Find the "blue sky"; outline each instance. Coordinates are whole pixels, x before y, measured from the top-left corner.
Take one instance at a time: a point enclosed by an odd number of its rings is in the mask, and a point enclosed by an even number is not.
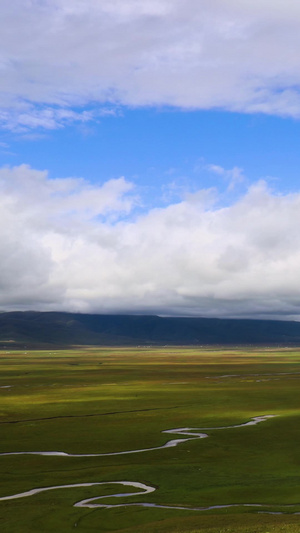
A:
[[[0,6],[0,180],[2,223],[0,234],[2,273],[0,287],[0,309],[23,309],[139,313],[171,315],[299,319],[300,215],[300,115],[299,4],[294,0],[283,1],[193,0],[35,0],[25,3],[20,0]]]
[[[142,187],[155,187],[158,191],[165,185],[174,181],[196,188],[214,186],[224,188],[225,181],[207,171],[206,166],[213,163],[229,170],[236,166],[243,169],[249,183],[264,178],[278,191],[283,193],[299,190],[300,146],[300,121],[293,118],[273,117],[260,114],[248,114],[198,110],[158,109],[152,107],[139,109],[118,109],[115,116],[104,117],[86,126],[70,125],[62,129],[47,131],[40,130],[28,133],[2,132],[1,141],[6,144],[1,151],[1,164],[14,166],[25,163],[41,170],[47,169],[52,177],[83,177],[94,182],[103,183],[109,179],[124,176]]]

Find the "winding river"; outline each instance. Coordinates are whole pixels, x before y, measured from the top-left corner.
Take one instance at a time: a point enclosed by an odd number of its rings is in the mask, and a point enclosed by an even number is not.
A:
[[[173,447],[175,447],[190,440],[200,439],[209,437],[206,433],[202,433],[203,430],[215,430],[230,429],[255,425],[275,416],[276,415],[266,415],[262,416],[254,417],[248,422],[237,425],[205,428],[182,428],[166,430],[162,431],[162,433],[170,434],[174,434],[182,436],[187,436],[190,438],[180,439],[176,439],[168,441],[164,445],[156,447],[132,450],[118,452],[83,454],[73,454],[65,452],[55,451],[34,451],[8,452],[0,453],[0,456],[25,455],[59,456],[76,458],[81,457],[99,457],[114,456],[132,454],[141,453]]]
[[[231,504],[217,505],[205,507],[187,507],[178,505],[174,506],[161,505],[153,503],[145,503],[145,502],[114,504],[96,503],[103,499],[112,498],[120,498],[150,494],[155,492],[156,488],[146,484],[134,481],[112,481],[108,482],[102,481],[101,482],[81,483],[60,485],[40,488],[36,488],[23,492],[7,496],[0,497],[0,501],[5,501],[28,497],[41,493],[55,490],[109,485],[127,487],[138,489],[133,492],[119,492],[110,495],[100,496],[82,500],[75,503],[73,507],[92,508],[103,508],[107,509],[119,507],[139,506],[142,507],[167,509],[197,511],[202,511],[235,507],[268,508],[279,507],[277,505],[245,503],[241,504]],[[261,416],[253,417],[250,421],[236,425],[205,428],[181,428],[165,430],[161,433],[170,434],[174,434],[181,437],[189,437],[169,440],[164,445],[155,447],[117,452],[85,454],[73,454],[65,452],[55,451],[33,451],[5,452],[0,454],[0,456],[29,455],[35,455],[65,457],[102,457],[142,453],[174,447],[191,440],[207,438],[209,434],[202,432],[209,430],[221,430],[252,426],[274,417],[276,415],[265,415]],[[295,505],[280,505],[280,507],[288,508],[295,507]],[[259,511],[262,512],[272,512],[270,511]]]

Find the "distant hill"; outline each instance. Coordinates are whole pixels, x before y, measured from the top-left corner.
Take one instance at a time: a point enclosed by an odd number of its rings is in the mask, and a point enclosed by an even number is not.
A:
[[[240,345],[300,345],[300,322],[240,319],[186,318],[147,316],[117,315],[103,315],[79,314],[56,312],[10,312],[0,314],[0,347],[41,347],[83,345],[115,346],[126,345]]]

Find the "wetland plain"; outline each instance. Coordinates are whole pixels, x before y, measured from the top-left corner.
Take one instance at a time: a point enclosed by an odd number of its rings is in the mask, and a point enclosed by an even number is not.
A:
[[[6,533],[93,531],[135,533],[280,533],[300,533],[300,409],[299,405],[300,351],[295,348],[215,348],[183,347],[85,348],[71,350],[47,351],[27,351],[1,350],[0,355],[0,418],[1,432],[0,455],[0,528]]]

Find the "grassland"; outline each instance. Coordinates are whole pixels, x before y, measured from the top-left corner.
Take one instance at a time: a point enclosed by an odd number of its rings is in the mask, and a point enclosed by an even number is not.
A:
[[[0,498],[35,488],[71,484],[128,480],[144,483],[158,489],[150,494],[117,499],[108,497],[118,491],[111,485],[62,489],[10,501],[0,501],[0,530],[6,533],[63,532],[181,533],[300,533],[300,509],[300,388],[300,349],[228,349],[166,348],[95,348],[49,352],[1,351],[0,357],[0,390],[0,419],[1,433],[0,452],[41,451],[60,451],[75,454],[106,453],[161,446],[174,436],[163,434],[162,430],[186,427],[201,428],[238,425],[256,416],[271,414],[277,416],[255,426],[221,430],[205,430],[209,438],[192,440],[175,447],[135,454],[105,457],[45,457],[33,455],[0,456]],[[195,507],[246,503],[263,504],[263,508],[237,507],[205,511],[197,511],[131,507],[117,507],[109,509],[92,509],[73,507],[77,501],[106,495],[106,504],[145,502],[173,506]],[[265,514],[257,511],[283,512],[283,514]]]

